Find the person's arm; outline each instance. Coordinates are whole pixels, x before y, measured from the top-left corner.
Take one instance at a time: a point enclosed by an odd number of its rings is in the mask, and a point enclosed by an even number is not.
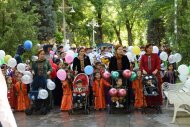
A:
[[[110,72],[113,71],[113,61],[114,57],[111,57],[109,64],[109,70]]]
[[[130,69],[130,64],[129,60],[127,56],[123,56],[125,57],[125,61],[126,67],[125,69]]]
[[[103,84],[107,87],[110,87],[110,83],[103,79],[101,80],[103,80]]]
[[[157,74],[160,69],[161,60],[160,59],[158,55],[156,55],[158,54],[154,55],[155,60],[156,62],[155,61],[156,65],[156,69],[151,73],[155,75],[156,74]]]
[[[47,67],[48,67],[47,71],[47,75],[51,75],[50,74],[52,71],[52,67],[49,61],[47,61]]]

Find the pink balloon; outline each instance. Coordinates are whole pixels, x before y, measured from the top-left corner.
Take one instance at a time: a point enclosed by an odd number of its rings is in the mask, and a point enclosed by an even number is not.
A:
[[[65,70],[61,69],[57,71],[57,76],[61,81],[65,80],[67,75]]]
[[[65,59],[65,61],[69,64],[71,64],[73,62],[74,58],[71,54],[66,54]]]
[[[116,96],[118,91],[116,90],[118,89],[113,88],[112,87],[109,91],[110,96]]]
[[[109,79],[111,74],[107,71],[103,73],[103,77],[106,79]]]
[[[120,97],[125,97],[127,93],[125,89],[119,89],[118,94]]]
[[[132,73],[130,70],[127,69],[123,71],[123,76],[126,78],[130,78]]]
[[[54,51],[51,50],[49,53],[52,55],[56,54],[54,52]]]

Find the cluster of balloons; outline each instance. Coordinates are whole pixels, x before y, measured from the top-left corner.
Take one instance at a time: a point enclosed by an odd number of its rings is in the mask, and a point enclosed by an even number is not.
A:
[[[127,93],[128,92],[124,89],[120,89],[118,90],[115,88],[111,88],[109,91],[110,96],[115,97],[113,96],[125,97]]]
[[[173,54],[169,56],[168,55],[166,52],[161,52],[160,55],[160,59],[163,61],[167,61],[168,59],[169,63],[175,63],[176,62],[177,63],[181,61],[182,59],[182,58],[181,54],[177,53]]]
[[[122,74],[124,78],[125,76],[126,79],[130,79],[132,81],[136,79],[137,78],[137,74],[136,73],[131,71],[127,69],[125,70],[124,70]],[[120,74],[119,76],[119,72],[115,71],[112,71],[111,74],[107,71],[106,70],[103,74],[103,78],[105,79],[109,79],[110,77],[114,79],[115,79],[119,78]]]
[[[188,78],[188,74],[190,74],[190,67],[189,67],[186,65],[183,64],[178,67],[179,77],[180,81],[185,82]]]

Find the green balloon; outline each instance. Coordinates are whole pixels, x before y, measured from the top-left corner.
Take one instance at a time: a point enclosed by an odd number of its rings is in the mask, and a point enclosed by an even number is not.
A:
[[[115,79],[119,77],[119,73],[116,71],[112,71],[111,76],[114,80]]]
[[[1,65],[5,63],[3,58],[2,60],[1,58],[0,62],[0,66]]]
[[[132,81],[133,81],[137,78],[137,74],[134,72],[132,72],[130,79]]]

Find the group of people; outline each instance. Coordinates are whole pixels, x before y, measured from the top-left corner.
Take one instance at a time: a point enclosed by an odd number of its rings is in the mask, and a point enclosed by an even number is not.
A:
[[[162,95],[161,85],[164,80],[171,83],[175,83],[176,79],[176,75],[173,64],[169,64],[166,70],[161,69],[162,62],[159,57],[159,53],[152,53],[153,49],[153,45],[148,43],[145,47],[141,47],[141,50],[147,52],[140,56],[136,56],[133,62],[129,60],[126,54],[127,49],[121,45],[117,45],[112,48],[105,47],[101,47],[99,52],[97,49],[81,47],[79,48],[71,47],[70,51],[71,50],[79,54],[74,59],[72,63],[66,63],[65,60],[66,51],[64,51],[64,47],[62,46],[57,47],[54,55],[50,54],[50,51],[52,51],[52,45],[46,45],[41,49],[37,52],[38,59],[32,62],[31,65],[27,60],[26,67],[27,71],[30,71],[33,75],[33,82],[30,84],[25,84],[21,81],[23,74],[15,68],[9,68],[5,65],[1,65],[1,69],[6,79],[8,91],[8,98],[11,108],[17,111],[23,111],[30,107],[31,99],[28,95],[30,90],[37,90],[39,86],[44,87],[47,85],[47,79],[51,79],[56,85],[56,88],[52,91],[53,99],[53,105],[60,106],[61,111],[66,111],[71,109],[73,107],[81,107],[84,105],[80,104],[79,105],[75,102],[84,100],[83,95],[77,96],[74,94],[77,90],[79,93],[81,89],[73,89],[73,81],[75,76],[82,73],[85,73],[84,68],[89,65],[93,66],[94,70],[93,74],[89,76],[89,87],[90,91],[89,96],[89,102],[96,110],[105,109],[107,105],[109,105],[110,101],[114,102],[116,107],[123,107],[123,103],[126,99],[130,100],[129,103],[134,104],[134,108],[140,108],[144,106],[144,100],[147,106],[155,102],[157,104],[162,105],[163,98]],[[118,96],[114,96],[110,97],[109,90],[112,85],[111,79],[105,79],[103,75],[106,70],[110,72],[119,70],[123,71],[127,69],[133,71],[137,74],[137,78],[133,81],[127,80],[129,97],[125,98]],[[152,97],[144,97],[143,90],[142,75],[151,74],[156,76],[158,80],[158,86],[159,92],[158,96]],[[56,76],[56,72],[61,69],[63,69],[68,73],[66,78],[63,82]],[[119,89],[122,87],[123,83],[120,77],[116,79],[116,88]],[[19,55],[23,53],[15,55],[16,59],[20,58],[16,63],[22,62]],[[77,83],[78,87],[82,86],[82,80],[78,80]]]

